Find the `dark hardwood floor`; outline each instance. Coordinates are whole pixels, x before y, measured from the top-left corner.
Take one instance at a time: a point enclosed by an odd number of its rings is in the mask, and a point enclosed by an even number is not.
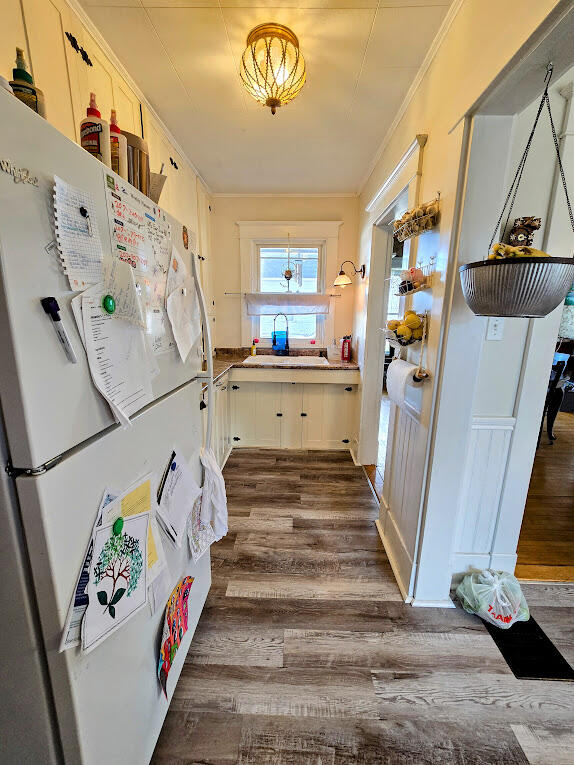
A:
[[[550,445],[544,429],[534,462],[517,552],[516,576],[521,579],[530,580],[563,581],[574,582],[574,413],[559,412],[554,427],[556,441]]]
[[[459,609],[414,608],[403,603],[376,530],[377,506],[362,470],[354,465],[347,453],[238,450],[232,454],[225,469],[230,515],[230,534],[212,548],[213,585],[197,629],[153,759],[153,765],[349,765],[353,763],[397,765],[512,765],[571,765],[574,761],[574,684],[515,679],[480,620]],[[528,585],[525,589],[534,615],[569,661],[574,658],[574,586]]]

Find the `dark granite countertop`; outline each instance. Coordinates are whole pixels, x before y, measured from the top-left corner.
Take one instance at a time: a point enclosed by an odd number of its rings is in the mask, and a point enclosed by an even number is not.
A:
[[[302,365],[296,363],[285,365],[285,363],[277,364],[251,364],[248,366],[243,366],[243,362],[249,355],[248,349],[242,350],[237,349],[237,352],[226,352],[222,354],[216,354],[213,360],[213,365],[214,381],[218,380],[232,368],[265,369],[295,369],[318,370],[324,371],[331,370],[339,370],[354,371],[359,369],[359,365],[354,362],[330,361],[326,365],[322,365],[317,367]],[[323,355],[319,353],[299,352],[295,350],[293,355]],[[257,354],[267,356],[273,354]]]

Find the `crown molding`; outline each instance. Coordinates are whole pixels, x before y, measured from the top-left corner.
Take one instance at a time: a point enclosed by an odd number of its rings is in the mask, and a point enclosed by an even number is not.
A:
[[[158,124],[170,142],[186,162],[205,188],[208,194],[212,196],[211,189],[197,168],[181,145],[152,106],[140,88],[102,35],[78,0],[65,0],[68,5],[98,44],[119,73],[145,106],[147,110]],[[113,11],[112,6],[109,11]]]
[[[379,189],[377,191],[365,208],[366,212],[371,213],[380,200],[398,176],[414,153],[425,146],[428,138],[427,134],[418,134],[409,146],[395,167]]]
[[[433,41],[405,97],[385,135],[367,170],[359,187],[362,193],[391,138],[397,128],[437,53],[455,18],[463,4],[465,0],[453,0]]]

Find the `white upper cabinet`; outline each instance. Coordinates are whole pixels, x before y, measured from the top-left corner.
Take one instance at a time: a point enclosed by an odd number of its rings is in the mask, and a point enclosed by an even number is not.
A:
[[[64,0],[23,0],[24,19],[29,46],[29,52],[35,82],[45,95],[47,120],[69,138],[76,141],[79,135],[79,129],[73,107],[74,95],[77,91],[76,68],[76,53],[71,46],[66,36],[66,32],[71,33],[72,25],[72,13]],[[2,29],[2,37],[6,26],[3,18]]]

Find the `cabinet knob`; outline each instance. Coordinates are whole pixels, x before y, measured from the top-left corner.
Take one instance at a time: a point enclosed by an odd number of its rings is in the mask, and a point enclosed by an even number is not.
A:
[[[343,443],[347,444],[349,443],[349,439],[343,439],[342,442]]]
[[[282,417],[283,415],[283,413],[276,413],[277,418],[278,417]]]
[[[303,417],[307,417],[307,413],[303,412],[302,412],[300,416]]]
[[[345,391],[351,392],[352,391],[352,387],[350,386],[346,387],[345,386]]]
[[[232,385],[232,390],[238,390],[240,386],[236,385]]]
[[[241,440],[240,437],[235,436],[234,438],[233,436],[233,441],[239,441]]]

